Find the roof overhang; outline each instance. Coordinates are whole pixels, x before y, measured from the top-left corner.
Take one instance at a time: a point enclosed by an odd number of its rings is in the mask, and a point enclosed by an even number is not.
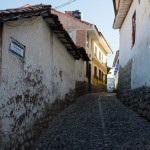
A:
[[[109,54],[113,54],[112,50],[110,48],[107,43],[103,37],[104,36],[100,36],[99,42],[102,46],[108,55]]]
[[[51,13],[51,5],[45,5],[43,4],[30,6],[29,4],[28,4],[24,6],[19,8],[14,9],[0,10],[0,24],[8,21],[12,21],[27,18],[31,18],[35,16],[42,16],[43,18],[48,24],[50,28],[58,38],[63,44],[71,55],[73,56],[75,60],[79,60],[80,58],[84,60],[85,61],[90,61],[90,60],[84,48],[83,48],[76,46],[67,32],[64,28],[62,24],[61,24],[57,15]]]
[[[111,49],[104,37],[101,32],[100,33],[95,25],[93,25],[93,29],[88,30],[88,32],[92,38],[94,40],[101,44],[104,49],[105,50],[107,54],[113,54],[112,50]]]
[[[85,61],[90,61],[90,60],[84,48],[76,46],[71,38],[67,32],[63,27],[63,26],[60,22],[57,15],[53,14],[48,14],[47,16],[43,16],[44,20],[49,24],[49,26],[54,33],[58,38],[65,46],[70,54],[77,60],[81,59],[80,58],[84,60]]]
[[[98,34],[97,35],[97,31],[96,33],[94,29],[91,29],[86,32],[92,37],[90,38],[94,39],[92,40],[99,41],[99,37],[100,38]]]
[[[117,11],[113,26],[114,29],[120,29],[123,23],[128,12],[133,1],[134,0],[120,0],[119,7]]]

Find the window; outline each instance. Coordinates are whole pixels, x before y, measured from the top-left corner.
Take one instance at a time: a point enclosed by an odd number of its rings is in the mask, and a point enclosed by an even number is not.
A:
[[[89,46],[89,34],[87,32],[87,42],[86,43],[88,48]]]
[[[88,66],[89,64],[87,60],[86,63],[86,77],[89,77],[89,70]]]
[[[101,70],[99,70],[99,80],[101,80]]]
[[[67,31],[70,37],[72,38],[72,31]]]
[[[133,47],[135,43],[136,31],[136,11],[135,11],[132,18],[132,47]]]
[[[97,56],[97,47],[95,45],[95,56]]]
[[[103,64],[103,53],[102,55],[102,60],[101,60]]]
[[[101,52],[99,50],[99,59],[101,62]]]
[[[97,67],[94,67],[94,77],[97,78]]]
[[[105,75],[105,82],[107,85],[107,75]]]

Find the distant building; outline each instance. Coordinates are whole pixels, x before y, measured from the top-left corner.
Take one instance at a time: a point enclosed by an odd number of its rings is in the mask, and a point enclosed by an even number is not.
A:
[[[114,87],[117,91],[118,87],[118,83],[119,69],[119,51],[120,50],[116,51],[116,53],[113,64],[114,74]]]
[[[119,63],[120,67],[119,68],[119,72],[118,97],[126,104],[149,120],[150,120],[150,111],[149,107],[150,91],[150,1],[148,0],[113,0],[114,4],[115,16],[113,27],[115,29],[120,29],[120,42]]]
[[[114,92],[114,77],[108,77],[107,80],[107,91],[110,92]]]
[[[107,76],[108,72],[107,63],[107,54],[111,54],[113,53],[105,38],[104,37],[101,32],[99,32],[96,26],[92,24],[73,17],[72,17],[71,13],[66,11],[66,14],[60,12],[53,9],[52,8],[52,13],[56,14],[59,18],[64,27],[68,32],[70,36],[73,40],[76,45],[81,46],[86,49],[86,53],[87,53],[90,59],[90,61],[84,64],[84,73],[85,83],[93,85],[91,86],[91,90],[94,92],[98,92],[107,91]],[[83,89],[82,87],[81,91]]]

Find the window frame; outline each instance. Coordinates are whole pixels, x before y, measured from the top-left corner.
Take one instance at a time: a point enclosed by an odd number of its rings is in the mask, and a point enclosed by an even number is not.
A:
[[[98,67],[94,66],[94,77],[97,78],[97,68]]]

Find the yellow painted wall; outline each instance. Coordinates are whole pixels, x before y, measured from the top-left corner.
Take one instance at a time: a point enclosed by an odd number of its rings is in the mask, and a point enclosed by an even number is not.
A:
[[[102,85],[107,85],[107,84],[103,82],[98,79],[98,81],[93,75],[92,78],[93,85],[97,86],[101,84]]]
[[[103,82],[98,79],[97,80],[94,76],[94,68],[96,65],[97,69],[97,76],[99,76],[99,69],[105,74],[107,74],[107,67],[102,64],[94,54],[94,43],[98,44],[97,45],[106,57],[107,55],[107,54],[102,45],[100,45],[100,43],[93,40],[92,39],[91,36],[89,34],[89,47],[86,47],[86,50],[88,54],[90,54],[91,57],[90,58],[91,61],[89,62],[91,65],[91,83],[96,86],[101,85],[99,84],[103,85],[107,85],[104,80],[104,82]],[[85,70],[84,68],[85,72],[84,70],[85,74],[85,82],[88,82],[88,78],[86,76],[86,62],[84,66]],[[92,40],[92,42],[90,41]]]

